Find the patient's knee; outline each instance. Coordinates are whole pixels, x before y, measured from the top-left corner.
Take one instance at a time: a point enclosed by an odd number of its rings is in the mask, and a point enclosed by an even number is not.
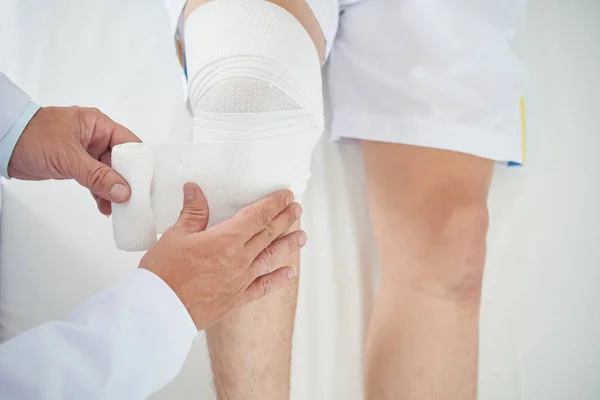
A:
[[[269,2],[258,0],[233,0],[207,3],[189,15],[185,25],[185,43],[189,82],[190,106],[195,113],[263,113],[288,111],[287,118],[299,116],[299,111],[304,111],[318,126],[322,126],[323,110],[321,72],[318,54],[309,34],[293,15]]]
[[[424,293],[451,299],[479,303],[486,250],[486,239],[488,227],[488,212],[485,198],[477,198],[453,189],[440,192],[427,200],[418,214],[421,222],[414,225],[413,236],[415,251],[409,251],[410,256],[404,259],[404,264],[392,275],[397,284],[407,285],[418,293]],[[406,244],[398,243],[399,251],[404,251]]]
[[[318,21],[310,7],[305,0],[267,0],[270,2],[277,5],[291,14],[303,27],[310,36],[316,49],[317,49],[321,62],[324,62],[326,49],[326,42],[322,31]],[[213,0],[188,0],[184,10],[184,17],[186,21],[194,10],[203,5],[212,1]]]

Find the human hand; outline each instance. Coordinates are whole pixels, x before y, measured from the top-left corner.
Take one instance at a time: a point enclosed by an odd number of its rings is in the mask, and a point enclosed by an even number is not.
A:
[[[15,147],[8,166],[9,177],[26,180],[65,179],[73,179],[90,190],[101,213],[109,216],[111,212],[111,202],[122,203],[129,199],[130,189],[126,181],[115,171],[110,166],[111,149],[116,145],[128,142],[140,142],[140,139],[127,129],[113,121],[97,109],[74,107],[43,107],[38,111],[25,128]]]
[[[306,243],[306,234],[300,230],[285,234],[300,216],[302,210],[300,205],[292,202],[293,196],[290,191],[279,191],[243,209],[230,219],[205,231],[208,223],[208,204],[200,188],[191,182],[184,185],[184,206],[177,223],[165,232],[155,246],[148,251],[141,261],[140,268],[148,269],[160,277],[173,289],[187,309],[199,331],[209,327],[234,308],[255,300],[287,284],[297,276],[291,267],[278,267]]]

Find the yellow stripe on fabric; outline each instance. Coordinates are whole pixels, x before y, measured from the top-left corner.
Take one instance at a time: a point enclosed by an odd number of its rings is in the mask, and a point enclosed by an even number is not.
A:
[[[183,55],[183,45],[182,41],[178,36],[176,39],[176,45],[177,55],[180,63],[182,67],[184,66]]]
[[[521,97],[520,102],[521,119],[522,125],[522,165],[524,165],[526,161],[526,121],[525,102],[524,97]]]

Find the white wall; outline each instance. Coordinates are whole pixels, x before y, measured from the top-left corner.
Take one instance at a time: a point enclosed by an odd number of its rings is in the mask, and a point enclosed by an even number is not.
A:
[[[482,319],[480,398],[486,400],[590,400],[600,398],[600,166],[600,0],[531,0],[526,28],[515,45],[529,72],[527,99],[529,128],[527,165],[522,169],[497,170],[490,202],[492,217]],[[165,140],[190,126],[181,99],[177,64],[171,50],[166,17],[158,0],[84,2],[80,1],[2,0],[0,4],[0,67],[43,104],[77,104],[97,106],[147,140]],[[356,147],[337,147],[324,141],[315,155],[314,177],[307,196],[305,225],[311,238],[305,256],[295,346],[293,398],[300,400],[360,400],[360,346],[370,302],[376,263],[367,220],[360,155]],[[31,183],[12,181],[4,183],[0,249],[0,338],[6,338],[50,318],[57,318],[135,266],[140,256],[114,251],[110,221],[95,212],[94,203],[84,190],[69,182]],[[176,381],[155,398],[162,399],[214,398],[201,340],[188,366]],[[326,201],[340,206],[323,206]]]

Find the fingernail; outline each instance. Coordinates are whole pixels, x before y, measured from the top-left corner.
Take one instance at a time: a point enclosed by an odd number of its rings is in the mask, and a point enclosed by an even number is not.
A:
[[[294,195],[291,191],[286,198],[286,201],[288,205],[294,200]]]
[[[191,200],[194,198],[195,192],[193,185],[189,184],[185,184],[184,187],[184,201],[186,201],[186,202]]]
[[[295,208],[295,214],[296,218],[299,218],[302,214],[303,211],[301,206],[300,205],[296,205]]]
[[[301,232],[298,236],[298,238],[297,238],[299,246],[303,247],[306,244],[307,240],[307,236],[305,232]]]
[[[125,185],[121,184],[116,184],[111,187],[111,188],[109,192],[109,195],[112,201],[120,201],[124,199],[127,195],[128,193],[128,189]]]
[[[296,275],[296,271],[293,269],[289,269],[287,275],[288,279],[291,280],[295,278],[297,274]]]

